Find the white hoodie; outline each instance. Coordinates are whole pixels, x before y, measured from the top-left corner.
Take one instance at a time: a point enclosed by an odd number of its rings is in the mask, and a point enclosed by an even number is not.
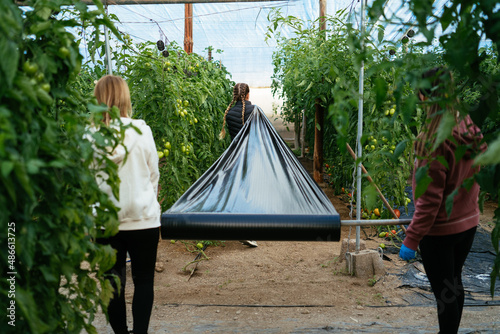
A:
[[[100,189],[108,195],[119,209],[118,216],[120,222],[119,230],[139,230],[159,227],[161,218],[161,208],[157,198],[159,176],[158,161],[159,161],[153,136],[150,127],[142,120],[121,117],[121,122],[125,125],[131,124],[140,130],[141,134],[131,127],[125,130],[124,146],[120,145],[113,151],[109,158],[118,165],[120,178],[119,201],[113,196],[110,186],[102,179],[99,185]],[[126,157],[126,152],[125,147],[127,147],[128,154]]]

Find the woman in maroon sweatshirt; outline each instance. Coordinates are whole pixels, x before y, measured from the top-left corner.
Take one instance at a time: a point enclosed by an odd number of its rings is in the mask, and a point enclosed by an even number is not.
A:
[[[427,119],[415,144],[415,169],[412,182],[414,195],[416,187],[416,175],[428,175],[432,180],[423,194],[415,199],[415,211],[412,221],[407,230],[406,237],[401,248],[400,257],[404,260],[414,259],[416,250],[419,246],[423,264],[437,302],[438,320],[441,333],[457,333],[461,319],[464,302],[464,290],[461,277],[463,265],[471,247],[479,220],[480,213],[478,204],[479,186],[472,178],[479,168],[473,165],[473,156],[485,146],[479,147],[482,137],[479,128],[475,126],[469,116],[461,117],[449,102],[444,105],[442,101],[453,95],[453,85],[451,73],[440,66],[425,73],[422,77],[431,80],[432,88],[418,91],[420,100],[429,102],[427,109]],[[438,127],[442,120],[453,121],[457,124],[452,131],[452,140],[449,136],[443,143],[436,143],[436,135]],[[446,201],[453,199],[451,212],[446,211]],[[467,150],[457,150],[458,146]]]

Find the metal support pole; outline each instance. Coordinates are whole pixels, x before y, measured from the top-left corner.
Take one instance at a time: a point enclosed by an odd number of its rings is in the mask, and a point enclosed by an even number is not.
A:
[[[356,211],[356,220],[361,220],[361,189],[362,171],[360,158],[362,157],[362,150],[361,139],[363,128],[363,98],[364,86],[363,88],[364,80],[364,62],[362,59],[361,63],[359,75],[359,90],[358,113],[358,118],[357,141],[356,139],[357,147],[357,160],[359,160],[357,163],[357,182]],[[363,53],[364,41],[364,0],[362,0],[361,3],[360,35],[361,41],[360,39],[361,50]],[[356,226],[356,251],[360,251],[360,226]]]
[[[340,222],[341,227],[342,226],[357,226],[355,227],[364,226],[368,226],[389,225],[398,225],[402,226],[404,224],[410,224],[412,220],[413,219],[409,218],[407,219],[392,219],[364,220],[366,219],[361,220],[355,219],[357,220],[345,220]]]
[[[106,62],[107,66],[107,70],[108,74],[112,75],[112,64],[110,52],[109,39],[108,34],[108,30],[106,25],[104,25],[105,46]],[[106,4],[106,14],[108,14],[108,9]]]

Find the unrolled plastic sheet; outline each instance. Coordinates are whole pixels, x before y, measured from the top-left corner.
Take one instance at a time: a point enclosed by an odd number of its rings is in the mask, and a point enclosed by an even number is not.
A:
[[[162,214],[162,226],[161,231],[163,239],[218,240],[278,240],[301,241],[338,241],[340,237],[340,217],[328,198],[304,168],[274,128],[260,107],[256,106],[253,113],[228,148],[210,168],[187,190],[169,210]]]

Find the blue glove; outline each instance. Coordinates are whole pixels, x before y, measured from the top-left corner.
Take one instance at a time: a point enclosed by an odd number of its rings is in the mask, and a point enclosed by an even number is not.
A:
[[[403,244],[401,247],[399,255],[401,259],[408,261],[415,258],[416,254],[416,251],[409,248]]]

